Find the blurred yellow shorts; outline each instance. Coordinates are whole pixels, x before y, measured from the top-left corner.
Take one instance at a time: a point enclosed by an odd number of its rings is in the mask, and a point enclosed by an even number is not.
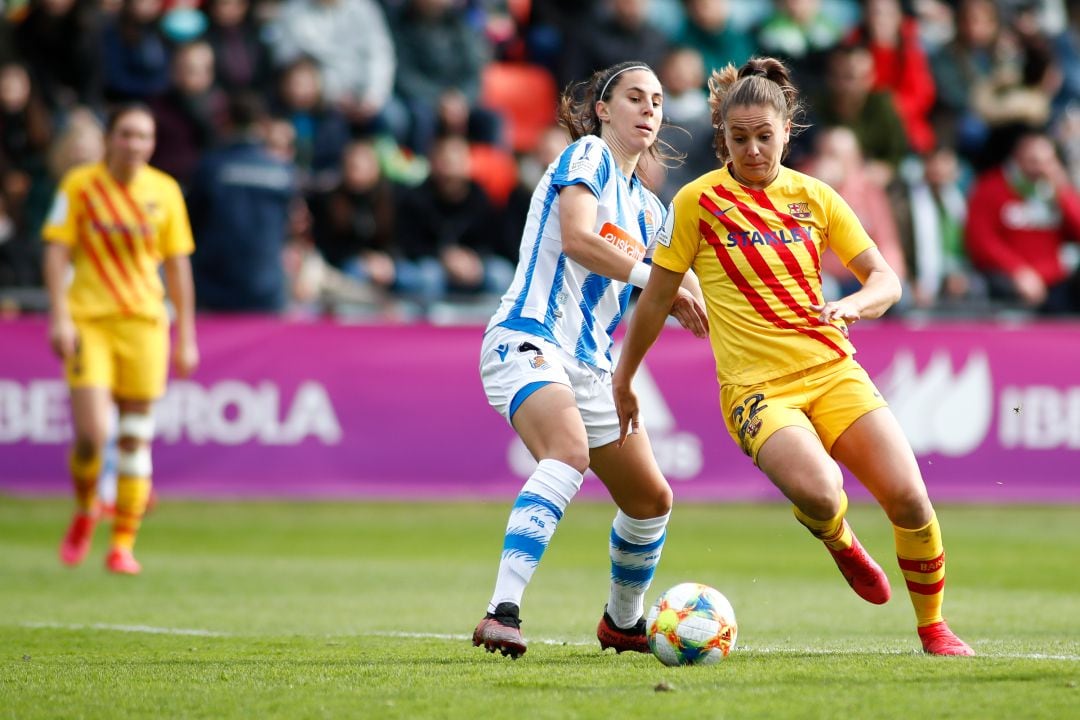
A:
[[[721,388],[721,407],[729,434],[755,462],[760,449],[767,439],[779,429],[790,426],[804,427],[819,436],[826,451],[830,452],[837,438],[861,416],[887,404],[864,369],[851,356],[754,385],[726,385]]]
[[[105,318],[75,320],[78,338],[75,352],[65,364],[66,379],[71,387],[109,387],[115,397],[128,400],[154,400],[164,393],[167,378],[169,345],[169,331],[167,318],[152,319],[141,317],[111,317]]]

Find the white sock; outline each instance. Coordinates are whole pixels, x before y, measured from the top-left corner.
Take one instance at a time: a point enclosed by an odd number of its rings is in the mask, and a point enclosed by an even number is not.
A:
[[[510,512],[495,588],[488,611],[493,613],[500,602],[511,602],[520,607],[523,594],[567,506],[582,484],[583,475],[571,466],[555,459],[542,459],[522,488]]]
[[[644,596],[650,585],[662,551],[670,512],[662,516],[646,519],[635,519],[625,515],[620,509],[615,516],[610,537],[611,581],[607,612],[619,628],[631,628],[644,614]]]

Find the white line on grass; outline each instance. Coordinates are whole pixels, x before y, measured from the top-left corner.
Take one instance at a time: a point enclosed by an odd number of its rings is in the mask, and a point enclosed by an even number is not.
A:
[[[758,647],[736,646],[735,651],[753,654],[798,655],[816,655],[825,656],[874,654],[889,655],[898,655],[919,654],[914,650],[868,650],[848,649],[773,647]],[[359,634],[366,636],[377,637],[429,639],[458,640],[468,640],[472,636],[463,634],[450,634],[386,631],[370,631]],[[1058,655],[1039,653],[995,653],[986,657],[1017,659],[1046,660],[1080,661],[1080,655]],[[596,641],[581,641],[526,637],[529,643],[560,646],[596,646]]]
[[[231,637],[231,633],[220,632],[202,629],[168,628],[140,625],[129,625],[100,623],[78,624],[47,622],[22,622],[20,626],[30,628],[42,628],[72,630],[98,630],[122,632],[169,635],[213,637]]]
[[[429,639],[458,640],[470,640],[472,636],[465,634],[446,634],[391,631],[368,631],[359,634],[364,636],[375,637],[402,638]],[[535,638],[529,637],[527,642],[538,644],[561,646],[585,646],[596,645],[595,641],[587,642],[555,639]]]
[[[92,630],[184,636],[217,637],[238,637],[238,634],[201,629],[193,629],[99,623],[81,624],[50,622],[21,622],[20,627],[74,630]],[[873,650],[809,648],[736,646],[736,651],[742,653],[793,656],[803,655],[828,656],[875,654],[884,655],[899,655],[918,654],[913,650]],[[463,634],[409,632],[404,631],[368,631],[344,636],[354,636],[465,641],[471,639],[471,635]],[[1036,660],[1080,661],[1080,655],[1037,653],[987,653],[983,657]],[[596,645],[595,641],[586,641],[531,637],[526,639],[531,643],[545,645],[587,647]]]

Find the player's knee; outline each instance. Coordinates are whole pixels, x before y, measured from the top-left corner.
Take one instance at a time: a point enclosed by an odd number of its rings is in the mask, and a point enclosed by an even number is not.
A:
[[[580,473],[584,474],[590,466],[590,458],[587,446],[581,448],[565,448],[553,454],[553,458],[573,468]]]
[[[808,516],[816,520],[827,520],[835,517],[841,512],[843,505],[841,488],[838,484],[834,486],[830,483],[819,483],[804,491],[796,503],[800,510]]]
[[[932,519],[934,511],[927,494],[922,490],[913,489],[892,493],[882,502],[883,509],[889,518],[891,523],[899,527],[916,528],[925,526]]]
[[[631,493],[629,497],[622,497],[617,501],[621,511],[631,518],[640,519],[658,518],[666,515],[671,512],[673,501],[673,493],[667,483],[644,491],[638,491]]]
[[[72,451],[76,459],[83,461],[88,461],[97,456],[103,453],[106,440],[106,435],[103,433],[83,434],[77,434],[73,442]]]
[[[154,437],[155,427],[153,415],[149,413],[122,412],[119,417],[117,431],[119,443],[122,447],[133,447],[141,445],[148,445]]]
[[[152,461],[150,449],[147,445],[140,445],[133,449],[119,448],[117,453],[116,464],[117,475],[123,477],[147,478],[152,475]]]
[[[671,511],[673,504],[673,493],[669,485],[665,483],[656,493],[653,501],[654,505],[653,510],[652,517],[659,517],[667,514]]]
[[[150,413],[128,412],[120,413],[117,429],[117,475],[132,477],[149,477],[152,473],[150,445],[154,435],[154,419]]]

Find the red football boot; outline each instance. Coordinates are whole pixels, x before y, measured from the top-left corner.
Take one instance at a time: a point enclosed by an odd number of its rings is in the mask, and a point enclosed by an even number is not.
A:
[[[852,532],[852,546],[845,550],[834,550],[826,546],[847,582],[860,597],[873,604],[884,604],[891,598],[891,590],[887,577],[881,568],[866,551]]]
[[[89,551],[97,518],[95,513],[76,512],[62,541],[59,551],[61,562],[69,566],[76,566],[84,560]]]
[[[651,652],[648,643],[646,631],[646,621],[641,617],[633,627],[625,629],[619,628],[612,619],[606,609],[597,627],[597,637],[600,643],[602,651],[613,647],[618,654],[627,651],[645,653]]]
[[[526,643],[521,634],[520,629],[519,608],[512,603],[505,602],[498,605],[494,613],[487,613],[474,630],[472,641],[474,646],[483,646],[487,651],[492,653],[499,651],[502,655],[516,659],[525,653],[527,648]]]
[[[105,564],[108,571],[116,574],[135,575],[139,574],[142,568],[139,562],[135,560],[131,551],[123,548],[112,548],[109,552],[106,558]]]
[[[975,652],[972,648],[954,634],[944,620],[930,625],[917,628],[924,652],[934,655],[947,656],[974,656]]]

